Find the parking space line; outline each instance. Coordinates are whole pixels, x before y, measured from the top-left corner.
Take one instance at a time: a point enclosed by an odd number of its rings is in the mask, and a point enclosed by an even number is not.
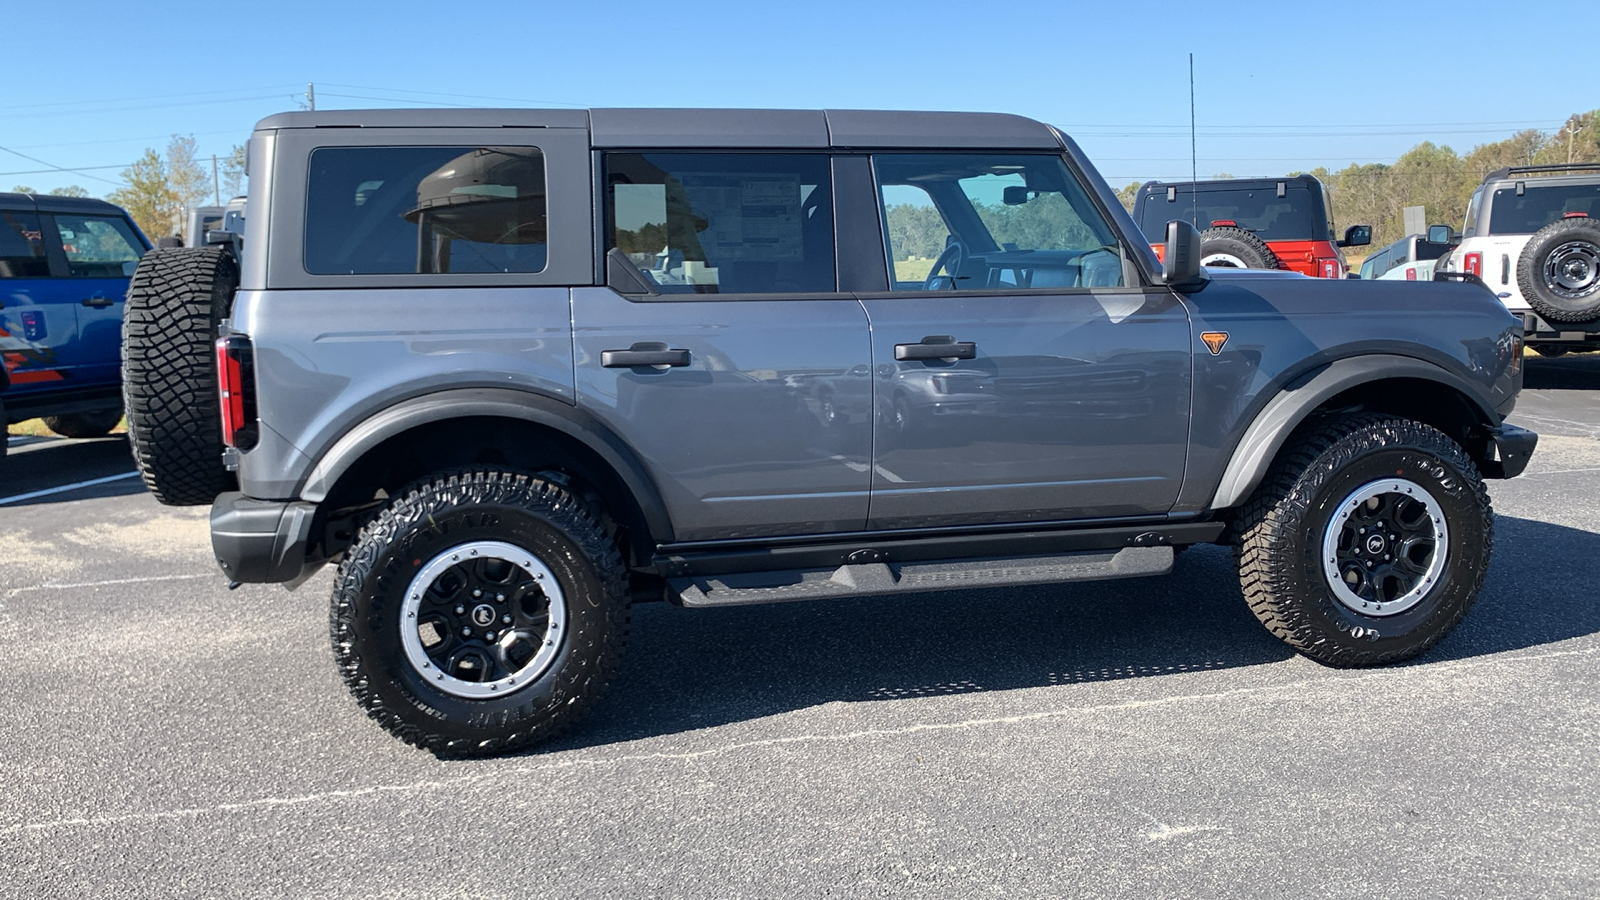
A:
[[[138,476],[138,471],[126,473],[78,482],[58,487],[41,490],[8,497],[0,498],[0,506],[12,503],[75,490]]]
[[[21,593],[33,591],[88,588],[167,581],[190,580],[222,576],[213,573],[174,575],[119,579],[79,583],[48,583],[11,589],[7,595],[9,597]]]
[[[699,750],[629,754],[612,757],[569,759],[542,762],[529,766],[495,767],[480,773],[399,784],[385,784],[285,797],[268,797],[206,806],[104,816],[30,821],[0,827],[0,837],[70,828],[96,827],[188,819],[242,811],[315,805],[390,794],[405,794],[456,789],[480,783],[499,783],[535,772],[608,767],[638,763],[685,761],[789,745],[834,743],[933,732],[1016,725],[1086,715],[1169,706],[1192,702],[1213,702],[1247,695],[1287,693],[1306,702],[1314,696],[1307,688],[1379,679],[1405,674],[1451,678],[1462,670],[1595,655],[1600,647],[1584,647],[1568,650],[1451,660],[1438,663],[1368,671],[1357,675],[1309,678],[1271,685],[1123,701],[949,722],[928,722],[839,733],[812,733],[745,741]],[[1173,828],[1161,825],[1145,837],[1158,840],[1195,830]]]

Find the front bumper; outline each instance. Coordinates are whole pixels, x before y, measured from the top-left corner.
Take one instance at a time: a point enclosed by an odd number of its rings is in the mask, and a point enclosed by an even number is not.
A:
[[[1486,476],[1493,478],[1511,478],[1523,473],[1537,444],[1538,435],[1532,431],[1507,424],[1488,430],[1496,451],[1496,459],[1489,462],[1484,472]]]
[[[213,551],[218,564],[233,583],[276,583],[293,582],[319,567],[322,561],[309,559],[309,544],[317,505],[301,501],[268,501],[252,499],[239,492],[228,492],[217,496],[210,517]]]

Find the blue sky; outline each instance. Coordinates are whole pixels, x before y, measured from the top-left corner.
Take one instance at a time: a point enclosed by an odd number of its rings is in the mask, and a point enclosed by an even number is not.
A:
[[[1432,139],[1462,152],[1528,127],[1554,132],[1571,113],[1600,107],[1600,80],[1587,73],[1592,51],[1563,60],[1554,40],[1572,30],[1593,31],[1594,2],[1314,3],[836,2],[766,4],[746,2],[470,3],[279,3],[139,4],[86,0],[70,4],[4,2],[10,75],[0,109],[0,187],[81,185],[97,195],[115,188],[121,168],[174,133],[195,135],[203,155],[224,154],[264,115],[293,108],[314,81],[318,108],[429,106],[670,106],[953,109],[1015,112],[1059,125],[1076,138],[1114,187],[1137,179],[1186,177],[1190,167],[1188,55],[1194,53],[1199,173],[1265,174],[1393,160],[1419,141]]]

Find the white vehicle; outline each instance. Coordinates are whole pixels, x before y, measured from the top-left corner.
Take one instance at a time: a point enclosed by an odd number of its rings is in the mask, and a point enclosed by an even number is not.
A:
[[[1394,280],[1428,281],[1432,279],[1436,261],[1451,249],[1454,234],[1447,224],[1430,226],[1427,235],[1412,234],[1371,254],[1361,263],[1358,277],[1365,280],[1389,279]]]
[[[1514,313],[1523,318],[1527,343],[1545,355],[1557,355],[1568,350],[1600,350],[1600,164],[1511,167],[1488,174],[1469,202],[1460,245],[1441,260],[1437,271],[1474,274]]]

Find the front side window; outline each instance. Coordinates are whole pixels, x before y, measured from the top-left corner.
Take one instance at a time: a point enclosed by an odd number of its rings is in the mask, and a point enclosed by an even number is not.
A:
[[[828,157],[818,154],[618,153],[605,157],[606,250],[619,249],[664,293],[822,293],[836,291],[831,198]]]
[[[32,213],[17,211],[0,211],[0,278],[15,278],[48,277],[49,269],[39,217]]]
[[[895,290],[1008,290],[1012,289],[1113,287],[1123,285],[1122,255],[1113,231],[1060,156],[1011,154],[884,154],[872,159],[883,207],[885,234]]]
[[[533,147],[324,147],[311,152],[305,230],[304,268],[313,274],[537,273],[547,266],[547,213],[544,157]]]
[[[112,216],[88,216],[55,214],[54,220],[62,242],[71,277],[119,277],[130,276],[144,252],[143,246],[126,220]]]

